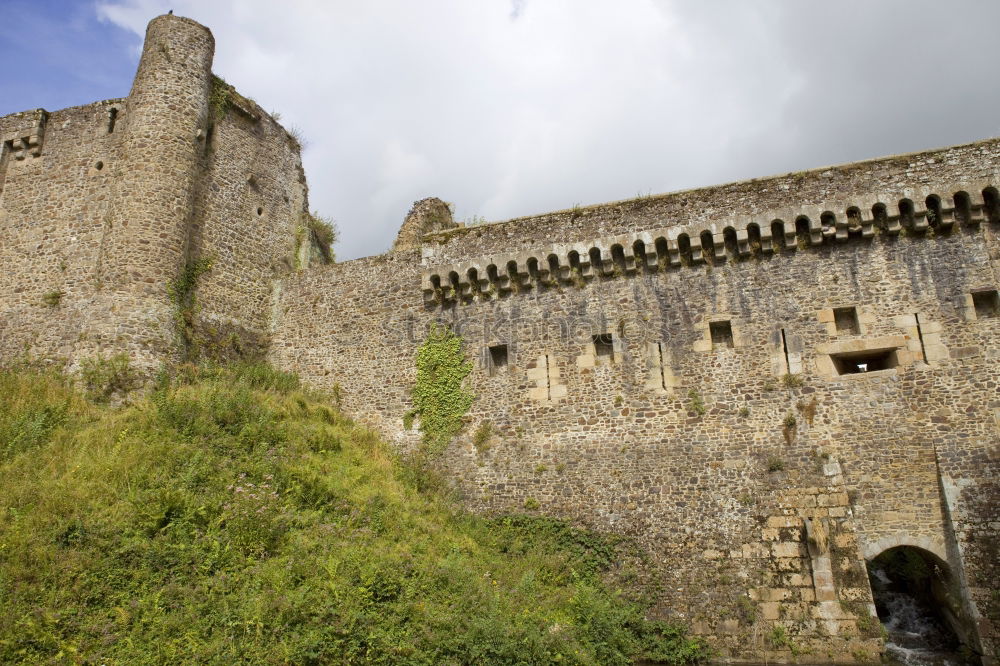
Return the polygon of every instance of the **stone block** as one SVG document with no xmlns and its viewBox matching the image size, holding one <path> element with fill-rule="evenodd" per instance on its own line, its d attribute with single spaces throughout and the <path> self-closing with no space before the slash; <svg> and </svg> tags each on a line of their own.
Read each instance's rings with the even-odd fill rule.
<svg viewBox="0 0 1000 666">
<path fill-rule="evenodd" d="M 529 390 L 529 398 L 533 400 L 540 401 L 544 401 L 548 400 L 548 388 L 543 386 L 544 387 L 539 387 L 533 388 Z"/>
<path fill-rule="evenodd" d="M 763 602 L 759 604 L 762 619 L 767 620 L 777 620 L 780 615 L 780 603 L 776 602 Z"/>
<path fill-rule="evenodd" d="M 780 542 L 772 544 L 771 548 L 773 556 L 779 558 L 792 558 L 801 556 L 801 544 L 794 542 Z"/>
<path fill-rule="evenodd" d="M 834 309 L 828 308 L 817 311 L 817 318 L 820 323 L 833 323 L 835 320 L 833 310 Z"/>
<path fill-rule="evenodd" d="M 698 352 L 708 352 L 712 350 L 712 344 L 711 340 L 705 340 L 697 340 L 693 343 L 692 347 L 693 351 Z"/>
<path fill-rule="evenodd" d="M 802 519 L 796 516 L 769 516 L 766 522 L 767 527 L 777 528 L 796 527 L 802 527 Z"/>
</svg>

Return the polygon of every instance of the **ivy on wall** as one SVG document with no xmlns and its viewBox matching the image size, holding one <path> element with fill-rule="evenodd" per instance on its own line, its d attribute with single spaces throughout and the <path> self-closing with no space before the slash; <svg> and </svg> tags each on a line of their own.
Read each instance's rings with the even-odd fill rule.
<svg viewBox="0 0 1000 666">
<path fill-rule="evenodd" d="M 432 455 L 442 452 L 462 427 L 462 421 L 475 397 L 464 385 L 464 381 L 471 371 L 472 363 L 467 360 L 462 350 L 462 339 L 448 328 L 433 326 L 427 338 L 419 348 L 416 355 L 416 380 L 412 393 L 415 414 L 420 417 L 420 429 L 423 434 L 423 445 L 425 452 Z"/>
</svg>

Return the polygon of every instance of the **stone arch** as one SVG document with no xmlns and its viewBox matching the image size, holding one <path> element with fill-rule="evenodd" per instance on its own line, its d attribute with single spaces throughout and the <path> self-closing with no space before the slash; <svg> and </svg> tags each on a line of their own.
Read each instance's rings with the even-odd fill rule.
<svg viewBox="0 0 1000 666">
<path fill-rule="evenodd" d="M 877 540 L 862 543 L 862 555 L 866 561 L 870 561 L 885 551 L 901 547 L 912 547 L 921 549 L 933 555 L 943 563 L 947 563 L 948 557 L 943 537 L 931 537 L 924 535 L 904 534 L 885 535 Z"/>
<path fill-rule="evenodd" d="M 862 545 L 871 585 L 871 590 L 879 618 L 888 631 L 890 643 L 898 643 L 905 648 L 928 649 L 934 652 L 958 652 L 968 649 L 981 654 L 982 646 L 974 613 L 969 606 L 968 594 L 959 571 L 951 565 L 943 539 L 922 536 L 898 535 Z M 907 645 L 908 636 L 919 636 L 922 643 Z"/>
</svg>

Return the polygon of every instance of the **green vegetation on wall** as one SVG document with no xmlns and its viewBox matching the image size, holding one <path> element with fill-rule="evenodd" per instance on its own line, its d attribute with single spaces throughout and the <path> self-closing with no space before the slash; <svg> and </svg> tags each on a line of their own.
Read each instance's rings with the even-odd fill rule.
<svg viewBox="0 0 1000 666">
<path fill-rule="evenodd" d="M 622 593 L 615 563 L 632 555 L 627 541 L 577 529 L 551 518 L 518 516 L 485 518 L 466 513 L 437 491 L 421 492 L 404 464 L 371 432 L 349 421 L 330 405 L 329 397 L 304 392 L 295 376 L 262 365 L 202 366 L 188 364 L 161 376 L 153 393 L 122 409 L 89 403 L 60 375 L 0 370 L 0 612 L 0 663 L 523 664 L 631 664 L 639 658 L 678 664 L 705 658 L 705 646 L 676 627 L 648 620 L 638 594 Z"/>
<path fill-rule="evenodd" d="M 465 386 L 465 380 L 472 368 L 462 349 L 462 339 L 449 329 L 435 325 L 430 330 L 427 338 L 419 348 L 416 355 L 416 380 L 412 393 L 414 412 L 420 419 L 420 429 L 423 434 L 424 453 L 434 455 L 443 451 L 462 428 L 464 416 L 473 403 L 474 396 Z"/>
<path fill-rule="evenodd" d="M 176 307 L 176 321 L 179 335 L 187 356 L 193 353 L 195 318 L 197 312 L 196 299 L 196 289 L 199 278 L 212 268 L 213 261 L 211 257 L 194 260 L 189 260 L 176 278 L 168 284 L 168 295 Z"/>
<path fill-rule="evenodd" d="M 297 267 L 301 268 L 308 263 L 308 254 L 304 257 L 300 256 L 304 241 L 308 238 L 310 242 L 308 247 L 316 249 L 323 263 L 334 263 L 336 259 L 333 245 L 338 241 L 339 233 L 335 221 L 331 218 L 325 217 L 314 211 L 310 213 L 302 213 L 302 224 L 297 232 L 296 239 L 296 259 Z"/>
</svg>

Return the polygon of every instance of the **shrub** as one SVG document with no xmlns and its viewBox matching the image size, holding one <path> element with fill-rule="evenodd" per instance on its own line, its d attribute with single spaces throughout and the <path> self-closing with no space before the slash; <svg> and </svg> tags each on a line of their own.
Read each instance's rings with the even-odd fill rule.
<svg viewBox="0 0 1000 666">
<path fill-rule="evenodd" d="M 688 405 L 688 409 L 700 416 L 706 414 L 706 408 L 702 398 L 696 390 L 692 389 L 688 393 L 689 402 Z"/>
<path fill-rule="evenodd" d="M 332 263 L 336 260 L 333 245 L 337 242 L 339 235 L 335 222 L 332 218 L 324 217 L 314 212 L 305 215 L 305 225 L 310 237 L 326 263 Z"/>
<path fill-rule="evenodd" d="M 131 366 L 129 356 L 123 352 L 107 358 L 99 354 L 94 357 L 81 360 L 80 374 L 87 396 L 96 402 L 107 402 L 116 397 L 124 398 L 132 391 L 139 387 L 141 383 L 141 377 Z"/>
<path fill-rule="evenodd" d="M 479 453 L 483 453 L 491 448 L 489 442 L 493 434 L 493 428 L 491 422 L 487 420 L 483 420 L 476 430 L 473 436 L 473 445 Z"/>
<path fill-rule="evenodd" d="M 803 385 L 804 381 L 800 374 L 796 374 L 788 373 L 782 376 L 782 382 L 785 387 L 792 388 L 799 387 Z"/>
<path fill-rule="evenodd" d="M 55 307 L 59 305 L 65 293 L 57 290 L 45 293 L 42 298 L 44 304 L 49 307 Z"/>
</svg>

